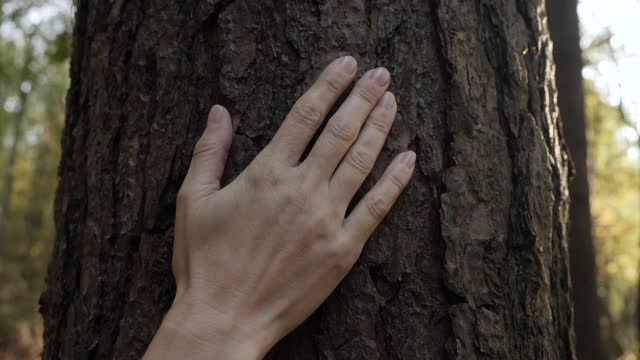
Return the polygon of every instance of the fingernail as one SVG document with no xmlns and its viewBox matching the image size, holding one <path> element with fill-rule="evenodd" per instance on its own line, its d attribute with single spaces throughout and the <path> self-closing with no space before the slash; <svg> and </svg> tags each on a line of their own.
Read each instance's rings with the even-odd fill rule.
<svg viewBox="0 0 640 360">
<path fill-rule="evenodd" d="M 346 56 L 339 60 L 339 65 L 345 73 L 352 74 L 356 71 L 357 66 L 357 62 L 356 61 L 353 57 L 349 56 Z"/>
<path fill-rule="evenodd" d="M 411 151 L 407 151 L 403 157 L 402 161 L 408 168 L 412 169 L 413 168 L 415 164 L 416 156 L 415 152 Z"/>
<path fill-rule="evenodd" d="M 373 75 L 372 75 L 374 79 L 379 86 L 383 86 L 387 84 L 388 83 L 390 78 L 390 74 L 387 69 L 383 68 L 385 67 L 381 67 L 374 70 Z"/>
<path fill-rule="evenodd" d="M 382 108 L 389 110 L 392 109 L 395 101 L 395 98 L 393 94 L 389 92 L 385 92 L 385 93 L 382 100 Z"/>
</svg>

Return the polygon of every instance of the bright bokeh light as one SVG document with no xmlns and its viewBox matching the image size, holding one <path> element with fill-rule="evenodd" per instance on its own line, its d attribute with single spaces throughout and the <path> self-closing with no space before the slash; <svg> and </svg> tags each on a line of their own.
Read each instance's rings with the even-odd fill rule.
<svg viewBox="0 0 640 360">
<path fill-rule="evenodd" d="M 598 293 L 602 301 L 601 316 L 603 343 L 612 359 L 623 360 L 639 360 L 639 350 L 636 306 L 638 297 L 638 283 L 640 256 L 640 132 L 640 0 L 579 0 L 578 12 L 580 17 L 582 36 L 582 45 L 586 62 L 584 69 L 586 103 L 589 177 L 591 209 L 598 275 Z"/>
<path fill-rule="evenodd" d="M 611 43 L 618 54 L 616 61 L 604 60 L 599 63 L 596 68 L 586 68 L 583 73 L 585 77 L 593 81 L 597 88 L 613 106 L 621 103 L 631 119 L 636 125 L 636 129 L 640 132 L 640 25 L 639 21 L 640 13 L 640 0 L 613 0 L 609 1 L 597 0 L 580 0 L 578 8 L 583 34 L 582 46 L 586 46 L 606 28 L 612 33 Z"/>
</svg>

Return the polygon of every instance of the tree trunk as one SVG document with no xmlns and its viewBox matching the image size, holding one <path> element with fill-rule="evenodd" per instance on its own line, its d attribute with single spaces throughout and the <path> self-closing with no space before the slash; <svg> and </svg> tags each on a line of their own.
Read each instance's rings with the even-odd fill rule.
<svg viewBox="0 0 640 360">
<path fill-rule="evenodd" d="M 15 179 L 14 174 L 16 161 L 18 160 L 18 154 L 23 138 L 26 109 L 29 97 L 29 91 L 23 91 L 21 84 L 16 84 L 18 87 L 18 110 L 12 114 L 12 123 L 11 128 L 13 132 L 11 139 L 11 143 L 2 176 L 3 183 L 3 187 L 0 193 L 0 253 L 2 252 L 9 235 L 9 228 L 12 205 L 12 199 L 14 183 Z M 20 72 L 20 79 L 29 79 L 33 60 L 33 49 L 32 40 L 29 35 L 26 40 L 25 53 Z"/>
<path fill-rule="evenodd" d="M 577 11 L 577 0 L 552 0 L 547 2 L 549 17 L 549 26 L 554 45 L 554 57 L 557 68 L 556 77 L 558 92 L 558 104 L 564 128 L 565 139 L 573 165 L 573 177 L 569 185 L 570 194 L 569 233 L 570 270 L 574 299 L 576 346 L 576 354 L 579 359 L 590 360 L 603 360 L 607 358 L 603 346 L 600 329 L 600 309 L 597 292 L 597 279 L 594 244 L 592 233 L 588 180 L 586 128 L 582 71 L 582 54 L 580 46 L 579 21 Z"/>
<path fill-rule="evenodd" d="M 541 0 L 429 1 L 325 1 L 321 2 L 244 0 L 226 1 L 79 1 L 77 10 L 71 73 L 56 212 L 57 236 L 41 310 L 45 320 L 45 358 L 135 359 L 143 353 L 172 300 L 174 284 L 170 266 L 176 193 L 187 170 L 193 146 L 205 124 L 208 107 L 217 102 L 229 107 L 234 121 L 234 141 L 224 181 L 231 181 L 270 139 L 295 100 L 330 60 L 347 52 L 358 59 L 361 72 L 385 64 L 393 74 L 392 89 L 399 102 L 398 120 L 365 189 L 369 189 L 393 154 L 410 147 L 419 158 L 415 176 L 395 208 L 371 238 L 356 266 L 322 307 L 271 352 L 269 359 L 573 359 L 572 317 L 566 248 L 567 194 L 567 167 L 557 116 L 551 47 Z"/>
</svg>

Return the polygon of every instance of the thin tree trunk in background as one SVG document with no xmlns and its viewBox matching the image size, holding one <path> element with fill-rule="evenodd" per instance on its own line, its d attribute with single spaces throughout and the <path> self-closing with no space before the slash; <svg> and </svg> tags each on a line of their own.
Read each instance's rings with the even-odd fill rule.
<svg viewBox="0 0 640 360">
<path fill-rule="evenodd" d="M 144 351 L 174 297 L 171 257 L 176 193 L 187 170 L 193 146 L 205 124 L 209 106 L 220 102 L 231 110 L 235 127 L 234 141 L 224 181 L 232 181 L 271 138 L 295 100 L 330 60 L 347 52 L 359 60 L 360 72 L 385 64 L 394 76 L 391 87 L 399 102 L 399 117 L 365 191 L 371 186 L 394 154 L 409 147 L 419 154 L 415 176 L 395 208 L 371 238 L 359 262 L 322 307 L 271 351 L 269 359 L 573 359 L 573 336 L 566 241 L 567 201 L 567 165 L 557 118 L 551 49 L 541 0 L 441 1 L 398 0 L 393 2 L 347 0 L 322 2 L 245 0 L 227 1 L 79 1 L 77 11 L 60 180 L 55 207 L 57 236 L 41 309 L 45 322 L 45 358 L 137 359 Z"/>
<path fill-rule="evenodd" d="M 21 84 L 18 84 L 18 109 L 12 116 L 12 122 L 11 129 L 13 129 L 12 140 L 2 176 L 3 184 L 3 188 L 0 194 L 0 251 L 1 251 L 8 236 L 8 232 L 9 218 L 12 206 L 11 200 L 13 191 L 14 181 L 14 168 L 18 157 L 18 153 L 23 137 L 23 129 L 27 103 L 29 96 L 29 92 L 22 91 Z M 33 50 L 31 42 L 31 38 L 27 38 L 25 46 L 26 52 L 20 72 L 20 79 L 29 79 L 30 69 L 33 59 Z"/>
<path fill-rule="evenodd" d="M 597 277 L 590 208 L 588 175 L 586 129 L 582 71 L 583 64 L 580 44 L 579 23 L 577 11 L 577 0 L 548 0 L 549 26 L 554 45 L 554 57 L 556 64 L 556 79 L 558 91 L 558 103 L 564 128 L 565 139 L 574 167 L 574 174 L 569 186 L 570 193 L 569 238 L 570 266 L 575 308 L 576 355 L 579 359 L 594 360 L 606 359 L 600 331 L 600 310 L 597 292 Z"/>
</svg>

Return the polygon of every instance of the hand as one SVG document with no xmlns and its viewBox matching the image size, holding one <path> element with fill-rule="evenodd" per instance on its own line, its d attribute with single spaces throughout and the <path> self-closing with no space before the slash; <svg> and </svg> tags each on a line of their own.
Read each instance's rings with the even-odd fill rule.
<svg viewBox="0 0 640 360">
<path fill-rule="evenodd" d="M 276 342 L 297 326 L 323 302 L 352 267 L 371 233 L 387 213 L 411 177 L 416 154 L 408 150 L 395 158 L 377 184 L 345 218 L 348 205 L 372 168 L 393 123 L 397 108 L 394 96 L 387 91 L 391 74 L 384 68 L 372 69 L 360 79 L 346 100 L 332 117 L 305 160 L 300 162 L 301 155 L 335 102 L 353 80 L 358 66 L 354 58 L 347 56 L 333 61 L 322 73 L 316 82 L 295 104 L 271 142 L 232 183 L 221 189 L 220 181 L 231 142 L 232 130 L 230 116 L 222 106 L 214 106 L 210 112 L 207 127 L 195 148 L 191 165 L 178 196 L 173 264 L 177 287 L 175 300 L 146 355 L 154 358 L 171 358 L 187 355 L 191 359 L 215 356 L 222 359 L 261 359 Z"/>
</svg>

